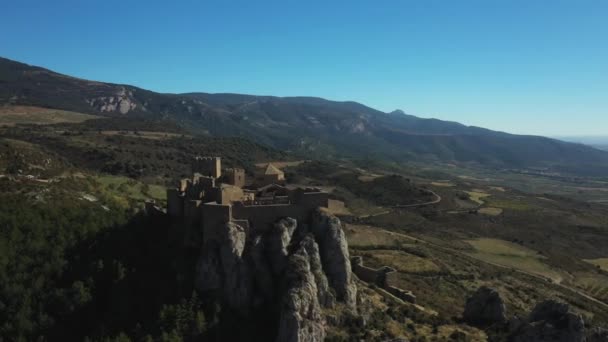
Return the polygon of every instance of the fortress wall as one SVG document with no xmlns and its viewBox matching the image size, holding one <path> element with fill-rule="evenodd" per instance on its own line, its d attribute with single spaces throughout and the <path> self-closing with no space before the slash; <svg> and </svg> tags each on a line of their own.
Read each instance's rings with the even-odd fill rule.
<svg viewBox="0 0 608 342">
<path fill-rule="evenodd" d="M 378 284 L 383 274 L 379 270 L 373 269 L 369 267 L 361 265 L 352 265 L 352 270 L 358 278 L 364 281 L 369 283 Z"/>
<path fill-rule="evenodd" d="M 415 304 L 416 302 L 416 296 L 410 291 L 406 291 L 396 287 L 392 286 L 385 286 L 385 290 L 400 299 L 407 302 Z"/>
<path fill-rule="evenodd" d="M 245 186 L 245 170 L 240 168 L 232 168 L 224 170 L 225 176 L 227 183 L 238 187 L 241 187 Z"/>
<path fill-rule="evenodd" d="M 297 200 L 297 204 L 305 207 L 310 209 L 310 210 L 314 209 L 318 207 L 322 207 L 327 208 L 329 204 L 329 194 L 325 192 L 317 192 L 313 193 L 304 193 L 300 196 L 298 196 Z"/>
<path fill-rule="evenodd" d="M 394 285 L 398 283 L 398 273 L 396 272 L 387 272 L 385 276 L 385 282 L 386 286 L 396 286 Z"/>
<path fill-rule="evenodd" d="M 200 228 L 201 226 L 202 213 L 201 208 L 202 201 L 198 200 L 184 200 L 184 236 L 183 234 L 184 241 L 184 245 L 193 247 L 200 246 L 201 242 L 201 237 L 202 233 Z"/>
<path fill-rule="evenodd" d="M 184 199 L 180 192 L 175 188 L 168 188 L 167 191 L 167 212 L 170 216 L 175 217 L 183 217 L 183 203 Z"/>
<path fill-rule="evenodd" d="M 234 186 L 228 186 L 220 188 L 218 202 L 224 204 L 229 204 L 233 202 L 234 201 L 238 201 L 243 199 L 243 191 L 241 188 Z"/>
<path fill-rule="evenodd" d="M 303 221 L 308 221 L 311 211 L 296 205 L 284 204 L 246 206 L 238 202 L 233 205 L 233 218 L 239 220 L 247 220 L 251 223 L 251 228 L 261 232 L 272 227 L 273 224 L 280 219 L 286 217 L 291 217 L 300 222 Z"/>
<path fill-rule="evenodd" d="M 198 157 L 193 160 L 192 168 L 194 173 L 200 173 L 205 176 L 209 176 L 215 178 L 221 177 L 221 157 Z"/>
<path fill-rule="evenodd" d="M 215 234 L 219 229 L 223 229 L 226 223 L 230 221 L 232 217 L 232 205 L 225 205 L 214 203 L 206 203 L 201 206 L 203 232 L 203 240 L 206 241 L 214 238 Z"/>
<path fill-rule="evenodd" d="M 184 203 L 184 222 L 190 226 L 200 225 L 202 217 L 202 213 L 200 208 L 202 201 L 198 200 L 185 200 Z"/>
<path fill-rule="evenodd" d="M 378 269 L 374 269 L 363 265 L 363 260 L 361 256 L 356 256 L 351 259 L 351 267 L 352 271 L 360 280 L 377 285 L 390 294 L 406 302 L 416 303 L 416 296 L 411 291 L 407 291 L 397 287 L 397 272 L 393 268 L 385 266 Z"/>
</svg>

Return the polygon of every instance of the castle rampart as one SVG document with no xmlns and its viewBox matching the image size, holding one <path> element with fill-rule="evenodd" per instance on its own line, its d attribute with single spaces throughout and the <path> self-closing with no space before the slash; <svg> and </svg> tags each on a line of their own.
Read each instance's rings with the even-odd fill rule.
<svg viewBox="0 0 608 342">
<path fill-rule="evenodd" d="M 196 157 L 193 162 L 192 166 L 193 172 L 202 174 L 202 175 L 215 178 L 216 179 L 221 177 L 221 157 Z"/>
<path fill-rule="evenodd" d="M 374 269 L 364 265 L 362 257 L 356 256 L 351 259 L 351 267 L 354 274 L 361 280 L 378 286 L 394 296 L 404 301 L 412 303 L 416 303 L 416 297 L 412 292 L 401 289 L 396 286 L 397 282 L 397 273 L 395 269 L 386 266 Z"/>
<path fill-rule="evenodd" d="M 202 232 L 204 240 L 215 235 L 215 230 L 223 229 L 227 222 L 233 222 L 248 230 L 262 232 L 269 228 L 281 218 L 290 217 L 300 221 L 309 221 L 312 213 L 318 207 L 328 208 L 329 197 L 327 193 L 314 188 L 305 188 L 289 189 L 284 186 L 275 184 L 269 184 L 257 189 L 244 189 L 236 184 L 245 184 L 244 169 L 228 169 L 223 178 L 219 178 L 221 165 L 219 157 L 197 157 L 193 163 L 194 176 L 190 179 L 181 179 L 176 189 L 167 189 L 168 214 L 173 217 L 180 218 L 190 232 L 187 236 L 193 237 L 201 235 L 197 231 Z M 282 172 L 272 165 L 269 172 L 283 176 Z M 222 183 L 221 180 L 227 180 L 233 184 Z"/>
</svg>

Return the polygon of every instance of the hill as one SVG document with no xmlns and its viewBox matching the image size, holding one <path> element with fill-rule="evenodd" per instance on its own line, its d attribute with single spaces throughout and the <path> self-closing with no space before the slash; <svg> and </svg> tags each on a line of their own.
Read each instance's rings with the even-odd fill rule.
<svg viewBox="0 0 608 342">
<path fill-rule="evenodd" d="M 423 119 L 397 111 L 385 113 L 355 102 L 339 102 L 311 97 L 282 97 L 233 94 L 188 93 L 184 94 L 161 94 L 132 86 L 90 81 L 59 74 L 49 70 L 0 58 L 0 104 L 35 106 L 105 116 L 172 120 L 193 132 L 222 136 L 240 136 L 277 148 L 300 152 L 319 157 L 344 157 L 359 158 L 371 156 L 397 162 L 416 160 L 436 162 L 469 164 L 495 168 L 541 168 L 546 171 L 584 175 L 601 175 L 608 171 L 608 153 L 581 144 L 569 143 L 544 137 L 515 135 L 433 119 Z"/>
</svg>

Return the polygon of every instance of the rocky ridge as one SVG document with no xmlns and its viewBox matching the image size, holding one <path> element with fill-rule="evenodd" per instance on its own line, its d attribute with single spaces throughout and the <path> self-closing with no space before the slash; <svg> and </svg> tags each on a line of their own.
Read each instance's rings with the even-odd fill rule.
<svg viewBox="0 0 608 342">
<path fill-rule="evenodd" d="M 463 315 L 463 320 L 469 324 L 481 327 L 491 327 L 499 331 L 507 331 L 508 341 L 519 342 L 558 341 L 565 342 L 585 342 L 608 341 L 608 331 L 602 328 L 597 327 L 586 330 L 584 321 L 581 315 L 571 310 L 570 305 L 554 300 L 546 300 L 538 303 L 526 317 L 515 316 L 507 321 L 506 307 L 498 291 L 487 287 L 480 287 L 467 301 Z"/>
<path fill-rule="evenodd" d="M 351 271 L 348 247 L 340 220 L 319 208 L 313 213 L 310 225 L 286 217 L 273 225 L 272 229 L 261 234 L 249 233 L 235 222 L 229 222 L 223 227 L 219 227 L 217 236 L 204 242 L 196 273 L 196 288 L 203 293 L 214 293 L 221 303 L 245 317 L 249 317 L 260 312 L 269 312 L 277 321 L 276 341 L 323 341 L 327 323 L 323 310 L 334 307 L 338 302 L 346 307 L 351 314 L 356 312 L 357 289 Z"/>
</svg>

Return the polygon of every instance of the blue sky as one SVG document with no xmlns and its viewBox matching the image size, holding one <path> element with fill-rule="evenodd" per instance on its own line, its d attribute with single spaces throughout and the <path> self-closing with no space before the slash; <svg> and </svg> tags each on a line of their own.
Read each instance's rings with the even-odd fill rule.
<svg viewBox="0 0 608 342">
<path fill-rule="evenodd" d="M 35 1 L 4 1 L 0 15 L 0 56 L 46 67 L 64 73 L 84 78 L 130 84 L 161 92 L 229 92 L 284 96 L 299 95 L 318 96 L 336 100 L 355 100 L 386 112 L 398 108 L 414 115 L 444 119 L 511 132 L 550 135 L 608 135 L 608 0 L 525 0 L 311 1 L 113 1 L 73 0 Z"/>
</svg>

